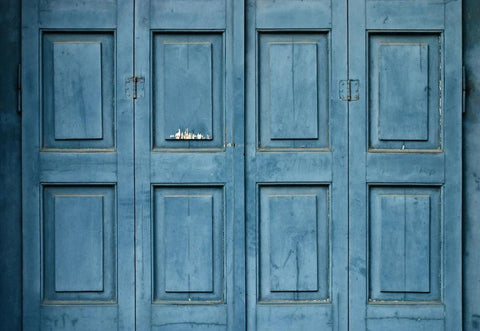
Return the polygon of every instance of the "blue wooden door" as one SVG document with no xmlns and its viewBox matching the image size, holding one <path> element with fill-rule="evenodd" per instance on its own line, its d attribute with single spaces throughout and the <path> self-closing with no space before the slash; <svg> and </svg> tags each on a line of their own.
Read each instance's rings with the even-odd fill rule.
<svg viewBox="0 0 480 331">
<path fill-rule="evenodd" d="M 23 5 L 23 183 L 24 329 L 121 330 L 461 330 L 461 1 L 312 0 L 306 1 L 252 0 L 104 0 L 24 0 Z"/>
<path fill-rule="evenodd" d="M 247 280 L 247 330 L 347 330 L 348 278 L 348 214 L 347 103 L 338 98 L 338 82 L 347 78 L 347 1 L 299 1 L 249 0 L 247 4 L 246 138 Z"/>
<path fill-rule="evenodd" d="M 133 75 L 133 2 L 129 0 L 106 1 L 36 0 L 24 0 L 23 5 L 23 57 L 23 252 L 23 330 L 134 330 L 134 191 L 133 152 L 133 102 L 125 93 L 124 80 Z"/>
<path fill-rule="evenodd" d="M 138 86 L 135 106 L 136 287 L 136 321 L 138 330 L 241 330 L 245 329 L 244 268 L 244 215 L 243 96 L 244 45 L 243 40 L 243 2 L 231 0 L 163 0 L 135 1 L 135 75 L 144 81 L 145 89 Z"/>
<path fill-rule="evenodd" d="M 461 330 L 461 242 L 461 52 L 461 1 L 393 1 L 349 0 L 349 76 L 359 81 L 360 99 L 349 104 L 349 253 L 349 312 L 351 330 Z"/>
</svg>

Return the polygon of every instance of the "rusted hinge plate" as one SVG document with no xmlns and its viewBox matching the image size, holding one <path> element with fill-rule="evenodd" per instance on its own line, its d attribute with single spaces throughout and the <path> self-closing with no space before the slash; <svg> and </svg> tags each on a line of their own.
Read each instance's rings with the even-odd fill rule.
<svg viewBox="0 0 480 331">
<path fill-rule="evenodd" d="M 145 81 L 144 77 L 130 77 L 125 79 L 125 89 L 126 97 L 129 98 L 135 99 L 139 98 L 144 97 L 144 81 Z"/>
<path fill-rule="evenodd" d="M 465 66 L 462 66 L 462 113 L 465 114 L 466 112 L 466 95 L 467 91 L 466 82 L 466 71 Z"/>
<path fill-rule="evenodd" d="M 359 81 L 357 80 L 341 80 L 339 84 L 339 96 L 340 100 L 345 101 L 355 101 L 359 100 Z"/>
<path fill-rule="evenodd" d="M 17 74 L 17 111 L 20 115 L 22 112 L 22 68 L 21 64 L 18 65 Z"/>
</svg>

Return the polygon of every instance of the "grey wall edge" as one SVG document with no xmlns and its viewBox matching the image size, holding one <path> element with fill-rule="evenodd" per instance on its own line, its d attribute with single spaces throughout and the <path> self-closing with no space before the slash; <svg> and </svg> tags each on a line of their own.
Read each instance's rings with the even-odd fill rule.
<svg viewBox="0 0 480 331">
<path fill-rule="evenodd" d="M 467 87 L 466 112 L 463 124 L 463 153 L 464 157 L 463 182 L 463 278 L 464 331 L 480 330 L 480 210 L 480 2 L 476 0 L 463 0 L 463 12 L 464 62 L 466 67 Z"/>
<path fill-rule="evenodd" d="M 22 295 L 21 286 L 22 282 L 21 257 L 21 133 L 21 117 L 17 112 L 17 66 L 20 60 L 20 16 L 21 0 L 0 0 L 0 40 L 1 44 L 0 63 L 0 211 L 0 330 L 21 330 L 21 301 Z"/>
</svg>

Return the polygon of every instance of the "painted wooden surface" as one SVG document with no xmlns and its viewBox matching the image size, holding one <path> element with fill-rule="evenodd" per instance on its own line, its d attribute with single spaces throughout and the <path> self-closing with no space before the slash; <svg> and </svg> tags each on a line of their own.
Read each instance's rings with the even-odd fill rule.
<svg viewBox="0 0 480 331">
<path fill-rule="evenodd" d="M 258 121 L 260 141 L 258 147 L 267 149 L 274 148 L 328 148 L 329 135 L 328 116 L 328 72 L 329 68 L 328 47 L 328 36 L 324 33 L 293 33 L 279 30 L 259 33 L 259 61 L 258 65 L 259 75 L 258 79 L 259 89 L 259 116 Z"/>
<path fill-rule="evenodd" d="M 101 139 L 103 135 L 102 122 L 102 105 L 101 44 L 80 42 L 74 43 L 53 42 L 53 49 L 53 105 L 55 131 L 54 136 L 55 140 L 66 139 Z"/>
<path fill-rule="evenodd" d="M 259 301 L 264 302 L 272 302 L 319 301 L 328 300 L 329 290 L 330 257 L 328 253 L 329 241 L 329 227 L 328 190 L 326 186 L 305 187 L 287 186 L 283 187 L 271 186 L 261 186 L 260 191 L 260 210 L 259 239 L 260 243 L 259 260 Z"/>
<path fill-rule="evenodd" d="M 221 302 L 223 298 L 224 267 L 224 226 L 223 219 L 224 209 L 223 192 L 222 187 L 211 187 L 181 188 L 170 186 L 168 187 L 155 187 L 153 195 L 154 212 L 152 238 L 154 259 L 152 284 L 153 288 L 153 301 L 158 304 L 173 302 L 180 304 L 191 301 L 197 302 L 202 301 Z M 140 324 L 139 328 L 148 327 Z"/>
<path fill-rule="evenodd" d="M 290 1 L 248 0 L 246 15 L 247 28 L 246 47 L 246 143 L 247 299 L 247 330 L 347 330 L 347 236 L 347 210 L 346 206 L 347 186 L 347 105 L 337 99 L 337 83 L 347 75 L 346 1 Z"/>
<path fill-rule="evenodd" d="M 200 149 L 221 149 L 225 141 L 224 113 L 225 65 L 223 58 L 225 42 L 221 33 L 217 31 L 213 32 L 179 33 L 164 32 L 154 32 L 152 39 L 152 100 L 154 107 L 152 111 L 154 139 L 154 149 L 160 151 L 184 149 L 188 151 L 193 148 Z M 196 137 L 178 137 L 178 133 L 184 134 L 187 130 Z"/>
<path fill-rule="evenodd" d="M 349 292 L 350 325 L 357 330 L 458 330 L 462 329 L 461 220 L 461 141 L 461 2 L 425 1 L 417 2 L 401 1 L 351 0 L 349 4 L 349 77 L 360 82 L 360 100 L 349 104 Z"/>
<path fill-rule="evenodd" d="M 369 72 L 368 82 L 369 110 L 369 149 L 392 150 L 418 149 L 429 150 L 440 149 L 442 112 L 440 106 L 442 76 L 440 71 L 442 39 L 440 35 L 435 33 L 415 34 L 396 34 L 378 32 L 369 36 L 369 54 L 368 58 Z"/>
<path fill-rule="evenodd" d="M 474 208 L 468 208 L 469 202 L 475 199 L 475 193 L 473 189 L 466 187 L 465 190 L 473 190 L 464 196 L 466 196 L 465 201 L 467 205 L 467 217 L 466 221 L 470 226 L 470 230 L 465 232 L 466 234 L 465 242 L 468 247 L 472 247 L 474 242 L 475 234 L 475 223 L 470 221 L 475 218 L 476 212 L 475 214 Z M 469 311 L 473 314 L 468 315 L 465 319 L 465 324 L 469 323 L 465 327 L 468 331 L 471 327 L 473 331 L 477 326 L 478 317 L 475 313 L 476 297 L 474 296 L 475 290 L 475 281 L 469 282 L 467 280 L 466 285 L 471 284 L 470 290 L 466 292 L 465 299 L 469 304 L 466 305 L 466 307 L 474 307 Z M 474 261 L 474 254 L 475 250 L 469 249 L 470 254 L 465 257 L 466 262 L 467 262 L 465 267 L 471 272 L 466 273 L 465 279 L 475 279 L 475 268 L 473 263 L 469 263 L 469 261 Z M 404 320 L 406 321 L 400 322 L 403 323 L 403 329 L 413 329 L 420 325 L 418 324 L 421 322 L 415 322 Z M 392 323 L 396 322 L 399 323 L 397 318 L 393 318 L 389 319 L 384 319 L 383 322 L 379 320 L 374 323 L 383 323 L 380 329 L 384 328 Z M 472 126 L 467 125 L 465 130 L 469 131 L 471 135 L 467 137 L 467 144 L 466 148 L 474 148 L 469 146 L 473 146 L 473 144 L 469 145 L 468 144 L 471 140 L 468 139 L 474 136 L 474 132 Z M 438 321 L 431 321 L 424 327 L 428 327 L 432 329 L 436 329 L 441 327 Z M 475 153 L 472 152 L 467 158 L 466 169 L 472 170 L 474 166 L 473 165 L 469 168 L 468 160 L 471 160 L 475 158 Z M 472 119 L 472 115 L 467 115 L 467 123 L 471 123 Z M 475 76 L 469 76 L 471 81 L 475 82 Z M 400 314 L 405 313 L 401 311 L 397 316 L 405 316 Z M 421 311 L 421 306 L 420 308 L 416 307 L 417 311 Z M 473 91 L 469 98 L 475 95 Z M 420 314 L 419 317 L 420 318 L 425 315 Z M 282 315 L 278 315 L 279 321 Z M 475 185 L 473 180 L 471 185 Z M 373 313 L 372 311 L 372 316 L 377 316 Z M 166 170 L 169 168 L 165 166 Z M 472 51 L 473 54 L 476 51 Z M 474 161 L 472 164 L 476 164 Z M 13 280 L 9 280 L 10 283 Z M 82 327 L 85 327 L 84 323 Z M 472 100 L 471 98 L 467 100 Z M 433 181 L 438 181 L 437 179 Z M 408 316 L 413 316 L 412 314 Z M 476 61 L 471 60 L 472 62 Z M 7 309 L 11 309 L 10 307 Z M 87 309 L 84 310 L 87 311 Z M 167 320 L 167 318 L 164 319 Z"/>
<path fill-rule="evenodd" d="M 369 231 L 369 299 L 373 302 L 399 302 L 412 303 L 420 301 L 440 301 L 441 286 L 441 255 L 439 254 L 441 245 L 441 194 L 438 186 L 397 186 L 395 187 L 372 187 L 369 197 L 370 226 Z M 390 307 L 386 306 L 385 311 Z"/>
<path fill-rule="evenodd" d="M 98 7 L 91 2 L 30 0 L 23 2 L 23 51 L 22 55 L 23 107 L 22 139 L 23 157 L 23 330 L 55 329 L 87 330 L 131 330 L 135 328 L 134 251 L 133 101 L 125 96 L 124 80 L 133 75 L 133 19 L 129 14 L 133 12 L 133 3 L 129 1 L 104 1 Z"/>
<path fill-rule="evenodd" d="M 45 237 L 54 238 L 54 257 L 46 257 L 55 261 L 54 266 L 54 272 L 55 292 L 103 291 L 103 224 L 104 220 L 103 213 L 103 196 L 79 195 L 65 196 L 57 195 L 54 199 L 54 213 L 47 212 L 48 217 L 53 214 L 54 233 L 44 233 Z"/>
<path fill-rule="evenodd" d="M 244 271 L 243 153 L 243 69 L 243 2 L 230 0 L 178 1 L 135 1 L 135 75 L 145 78 L 145 96 L 135 101 L 135 174 L 136 222 L 136 324 L 137 330 L 243 330 L 245 324 Z"/>
<path fill-rule="evenodd" d="M 115 140 L 115 126 L 114 79 L 115 71 L 114 41 L 115 37 L 113 32 L 98 32 L 90 31 L 84 32 L 54 31 L 42 33 L 42 40 L 42 113 L 43 119 L 41 144 L 43 150 L 82 149 L 97 149 L 114 148 Z"/>
</svg>

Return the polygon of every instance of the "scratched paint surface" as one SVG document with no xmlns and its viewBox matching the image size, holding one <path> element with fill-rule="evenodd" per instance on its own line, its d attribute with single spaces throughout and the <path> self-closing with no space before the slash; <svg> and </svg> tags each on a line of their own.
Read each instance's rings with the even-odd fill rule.
<svg viewBox="0 0 480 331">
<path fill-rule="evenodd" d="M 0 22 L 6 22 L 0 34 L 0 40 L 11 43 L 11 47 L 4 47 L 7 51 L 0 54 L 2 67 L 7 68 L 3 71 L 0 94 L 2 102 L 0 106 L 0 138 L 8 144 L 1 144 L 3 149 L 0 155 L 9 156 L 0 158 L 1 183 L 9 188 L 0 192 L 1 200 L 0 216 L 3 229 L 0 240 L 2 256 L 1 261 L 7 266 L 1 268 L 0 276 L 1 292 L 1 313 L 0 318 L 2 327 L 9 330 L 19 330 L 21 325 L 20 314 L 21 298 L 20 238 L 21 234 L 20 221 L 20 156 L 20 117 L 15 113 L 16 103 L 16 77 L 15 66 L 20 61 L 18 47 L 20 41 L 19 32 L 19 24 L 20 4 L 15 0 L 1 1 Z M 478 243 L 480 239 L 480 226 L 477 221 L 480 196 L 478 175 L 480 172 L 478 159 L 480 147 L 476 144 L 480 139 L 478 128 L 480 124 L 477 113 L 480 95 L 477 87 L 480 83 L 480 79 L 476 74 L 480 69 L 478 39 L 480 35 L 480 5 L 477 0 L 464 0 L 464 47 L 467 69 L 469 92 L 467 96 L 467 113 L 464 118 L 464 239 L 464 329 L 468 331 L 480 330 L 480 303 L 477 299 L 480 295 L 480 272 Z M 68 327 L 78 325 L 78 321 L 72 320 Z M 58 324 L 59 328 L 68 324 Z"/>
</svg>

